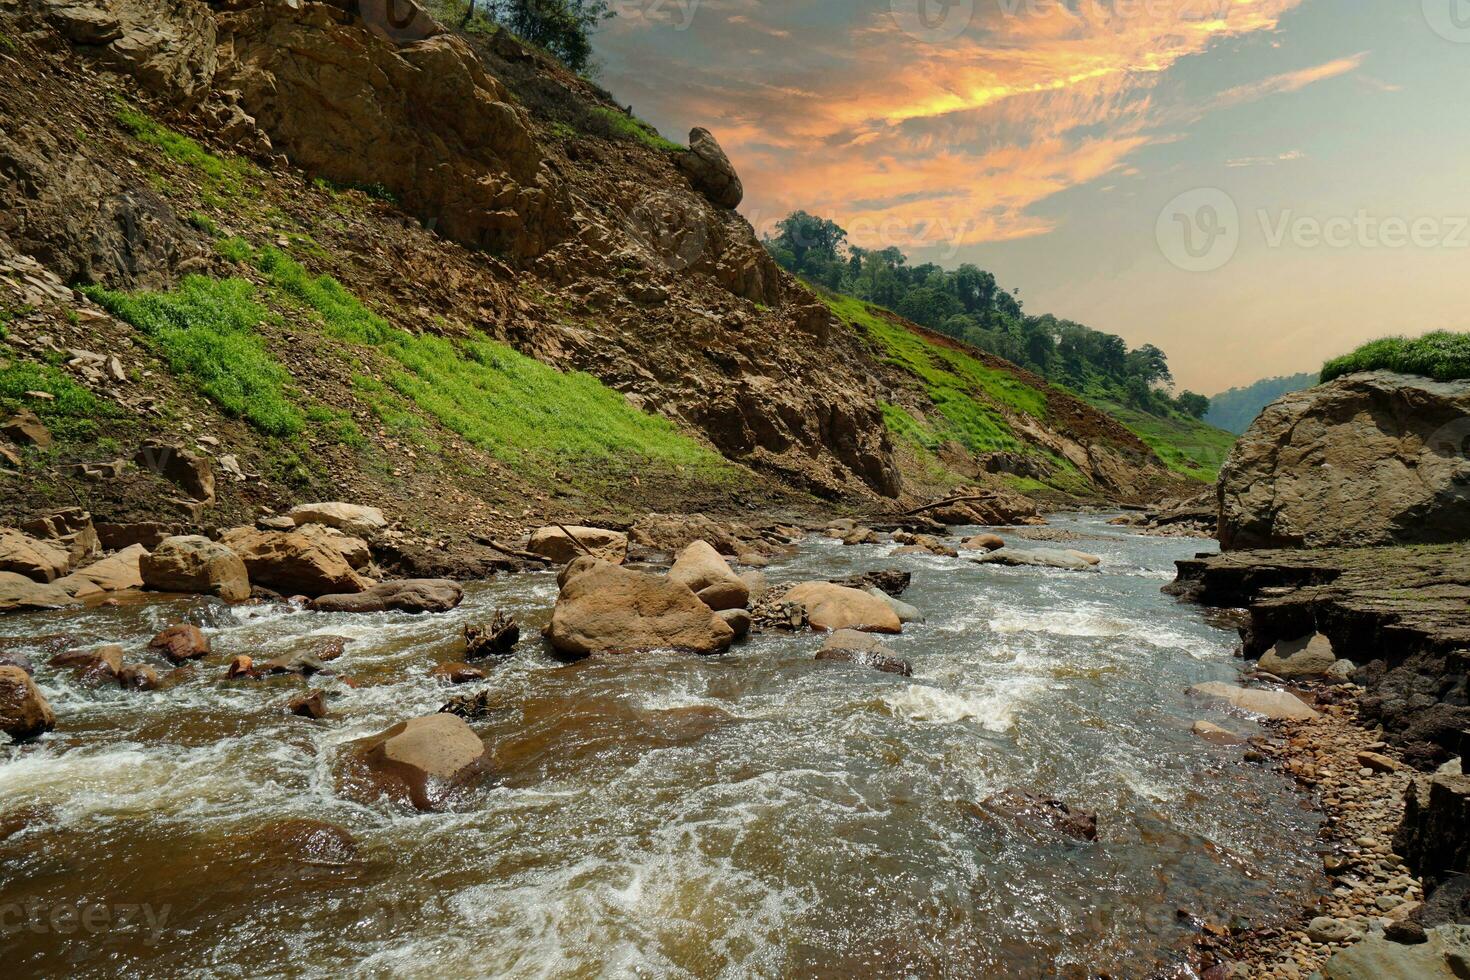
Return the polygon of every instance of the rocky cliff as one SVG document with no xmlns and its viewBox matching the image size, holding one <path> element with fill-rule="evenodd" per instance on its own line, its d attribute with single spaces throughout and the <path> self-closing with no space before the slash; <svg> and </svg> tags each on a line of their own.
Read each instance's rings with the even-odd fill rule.
<svg viewBox="0 0 1470 980">
<path fill-rule="evenodd" d="M 328 487 L 441 521 L 465 521 L 466 500 L 510 521 L 510 510 L 579 512 L 611 505 L 755 505 L 812 494 L 855 502 L 922 497 L 960 483 L 1053 488 L 1084 496 L 1146 500 L 1180 485 L 1145 444 L 1111 420 L 1005 363 L 939 392 L 921 382 L 927 364 L 897 362 L 881 337 L 826 304 L 775 266 L 738 212 L 740 180 L 712 134 L 696 129 L 687 148 L 665 141 L 599 89 L 507 35 L 459 36 L 408 3 L 290 0 L 0 1 L 0 119 L 0 245 L 13 382 L 0 388 L 5 414 L 32 409 L 58 436 L 45 454 L 14 446 L 17 466 L 64 477 L 35 485 L 37 507 L 86 494 L 92 506 L 140 506 L 151 490 L 98 489 L 135 473 L 126 462 L 141 435 L 167 435 L 228 468 L 213 507 L 273 506 Z M 219 308 L 224 290 L 242 301 L 251 367 L 214 380 L 190 343 L 222 344 L 220 324 L 196 322 L 201 306 Z M 891 404 L 913 417 L 950 413 L 958 400 L 989 419 L 994 439 L 927 438 L 922 460 L 900 443 Z M 484 405 L 513 382 L 575 440 L 503 432 L 514 407 Z M 583 386 L 581 371 L 622 399 L 614 409 L 574 410 L 559 385 Z M 736 467 L 710 476 L 700 461 L 711 449 Z M 527 355 L 563 374 L 542 376 L 512 355 Z M 617 431 L 581 438 L 610 411 Z M 623 413 L 672 421 L 672 434 Z M 106 286 L 84 298 L 66 286 Z M 1006 386 L 1038 390 L 1018 401 Z M 65 485 L 78 472 L 93 484 Z"/>
<path fill-rule="evenodd" d="M 1444 382 L 1388 372 L 1366 372 L 1287 395 L 1266 408 L 1239 441 L 1221 472 L 1218 488 L 1220 514 L 1219 537 L 1223 548 L 1342 547 L 1460 541 L 1470 537 L 1470 382 Z"/>
</svg>

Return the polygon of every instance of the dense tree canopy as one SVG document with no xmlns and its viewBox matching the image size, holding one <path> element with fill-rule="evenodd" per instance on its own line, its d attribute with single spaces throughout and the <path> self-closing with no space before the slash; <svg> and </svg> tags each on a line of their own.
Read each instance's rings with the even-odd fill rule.
<svg viewBox="0 0 1470 980">
<path fill-rule="evenodd" d="M 1157 415 L 1181 414 L 1200 419 L 1209 408 L 1208 398 L 1188 391 L 1173 396 L 1174 383 L 1165 352 L 1150 343 L 1130 350 L 1122 338 L 1048 315 L 1026 316 L 1017 293 L 1001 288 L 992 274 L 969 263 L 950 271 L 931 263 L 911 266 L 900 249 L 869 250 L 849 244 L 846 231 L 832 221 L 798 210 L 776 225 L 776 234 L 764 243 L 780 265 L 814 283 L 890 309 L 915 322 L 1005 358 L 1055 382 L 1093 396 L 1112 399 Z"/>
<path fill-rule="evenodd" d="M 592 54 L 590 36 L 602 22 L 614 16 L 607 0 L 468 0 L 464 17 L 465 24 L 477 13 L 505 27 L 522 39 L 551 53 L 573 70 L 580 72 L 587 68 Z"/>
</svg>

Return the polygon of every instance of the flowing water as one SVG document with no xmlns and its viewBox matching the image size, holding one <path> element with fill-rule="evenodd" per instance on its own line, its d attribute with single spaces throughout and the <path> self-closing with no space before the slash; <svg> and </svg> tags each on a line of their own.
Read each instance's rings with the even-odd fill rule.
<svg viewBox="0 0 1470 980">
<path fill-rule="evenodd" d="M 915 575 L 905 598 L 929 617 L 889 644 L 915 667 L 912 679 L 815 660 L 816 636 L 762 636 L 718 658 L 656 655 L 557 663 L 535 637 L 557 596 L 553 575 L 529 573 L 473 586 L 459 611 L 439 617 L 325 615 L 260 607 L 210 613 L 214 653 L 192 681 L 153 694 L 82 688 L 37 657 L 37 679 L 59 713 L 59 729 L 36 744 L 0 750 L 0 823 L 24 828 L 0 842 L 0 946 L 6 975 L 210 976 L 1071 977 L 1095 971 L 1136 978 L 1165 962 L 1189 933 L 1179 913 L 1259 919 L 1298 903 L 1313 882 L 1315 819 L 1283 780 L 1188 732 L 1196 717 L 1245 727 L 1184 695 L 1190 683 L 1234 679 L 1233 638 L 1160 593 L 1174 562 L 1206 543 L 1125 535 L 1093 516 L 1054 521 L 1104 559 L 1102 575 L 999 568 L 813 538 L 767 571 L 776 584 L 899 565 Z M 440 706 L 448 695 L 427 669 L 461 656 L 460 630 L 500 607 L 528 626 L 520 653 L 490 675 L 493 716 L 474 725 L 491 746 L 498 779 L 458 812 L 422 815 L 341 798 L 334 764 L 344 744 Z M 334 668 L 354 681 L 315 677 L 330 694 L 331 717 L 316 723 L 281 711 L 303 680 L 222 681 L 230 655 L 276 656 L 321 633 L 355 638 Z M 149 636 L 201 603 L 180 601 L 5 619 L 0 634 L 26 637 L 65 632 L 124 644 L 137 661 Z M 976 803 L 1014 785 L 1098 811 L 1099 842 L 1074 842 L 997 817 Z M 272 833 L 273 824 L 302 817 L 347 827 L 361 847 L 355 859 L 304 861 Z"/>
</svg>

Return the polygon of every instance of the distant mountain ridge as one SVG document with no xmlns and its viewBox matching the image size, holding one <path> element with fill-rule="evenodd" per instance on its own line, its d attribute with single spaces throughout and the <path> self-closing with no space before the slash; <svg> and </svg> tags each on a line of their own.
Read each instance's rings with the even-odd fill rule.
<svg viewBox="0 0 1470 980">
<path fill-rule="evenodd" d="M 1210 398 L 1210 407 L 1204 418 L 1207 423 L 1237 434 L 1243 434 L 1265 407 L 1284 395 L 1311 387 L 1318 383 L 1319 375 L 1315 372 L 1305 372 L 1297 375 L 1266 378 L 1246 387 L 1234 388 Z"/>
</svg>

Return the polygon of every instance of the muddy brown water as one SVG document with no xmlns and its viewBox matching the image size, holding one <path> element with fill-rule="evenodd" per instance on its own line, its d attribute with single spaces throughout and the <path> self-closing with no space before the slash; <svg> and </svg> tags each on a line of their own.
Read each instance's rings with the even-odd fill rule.
<svg viewBox="0 0 1470 980">
<path fill-rule="evenodd" d="M 1315 885 L 1315 817 L 1282 779 L 1188 733 L 1195 717 L 1251 729 L 1185 696 L 1189 684 L 1235 677 L 1234 638 L 1159 592 L 1173 566 L 1207 542 L 1131 536 L 1088 516 L 1056 520 L 1105 560 L 1102 575 L 999 568 L 814 539 L 767 571 L 780 583 L 898 565 L 915 573 L 905 598 L 928 616 L 890 644 L 915 667 L 912 679 L 814 660 L 818 637 L 760 637 L 716 659 L 663 654 L 561 664 L 544 653 L 536 636 L 557 595 L 552 575 L 510 576 L 470 587 L 463 608 L 441 617 L 327 615 L 181 600 L 0 620 L 0 637 L 64 634 L 124 644 L 137 661 L 152 633 L 190 614 L 206 624 L 216 652 L 179 686 L 153 694 L 84 688 L 37 657 L 37 679 L 59 713 L 59 729 L 35 744 L 0 749 L 0 944 L 6 976 L 921 977 L 1143 975 L 1169 960 L 1190 933 L 1179 913 L 1260 921 L 1300 903 Z M 528 625 L 519 654 L 489 676 L 493 715 L 475 726 L 492 748 L 497 779 L 452 813 L 422 814 L 342 798 L 334 763 L 344 744 L 440 706 L 451 691 L 427 676 L 434 664 L 461 658 L 461 628 L 504 608 Z M 316 677 L 329 694 L 330 718 L 312 722 L 281 710 L 303 680 L 223 681 L 231 655 L 274 656 L 328 633 L 355 639 L 334 668 L 350 679 Z M 1013 784 L 1097 810 L 1099 842 L 1068 841 L 997 818 L 975 804 Z M 321 820 L 351 832 L 356 849 L 296 823 Z"/>
</svg>

